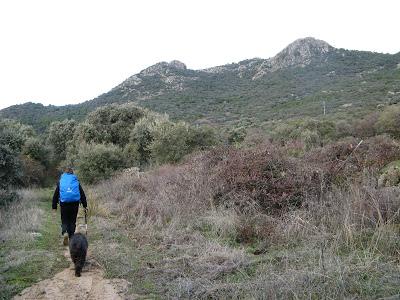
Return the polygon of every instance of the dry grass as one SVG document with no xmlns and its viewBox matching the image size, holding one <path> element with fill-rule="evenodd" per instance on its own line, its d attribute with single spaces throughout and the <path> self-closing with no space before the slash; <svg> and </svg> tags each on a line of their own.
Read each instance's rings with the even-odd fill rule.
<svg viewBox="0 0 400 300">
<path fill-rule="evenodd" d="M 399 188 L 376 188 L 376 179 L 373 174 L 366 174 L 349 184 L 329 187 L 320 181 L 308 181 L 316 191 L 319 184 L 322 188 L 314 194 L 302 193 L 301 206 L 284 206 L 278 215 L 275 210 L 269 210 L 257 203 L 251 193 L 242 193 L 252 185 L 247 185 L 237 193 L 232 191 L 231 187 L 244 186 L 235 184 L 263 176 L 262 169 L 254 173 L 243 174 L 246 167 L 244 162 L 252 157 L 251 152 L 237 158 L 240 177 L 236 178 L 233 162 L 224 162 L 224 154 L 232 155 L 223 151 L 222 155 L 201 154 L 188 159 L 183 165 L 167 166 L 136 176 L 125 174 L 96 186 L 92 188 L 93 197 L 107 214 L 95 219 L 100 237 L 92 249 L 94 254 L 112 277 L 125 277 L 133 282 L 133 292 L 156 295 L 165 295 L 170 298 L 229 299 L 298 299 L 377 298 L 400 294 L 399 253 L 400 196 Z M 281 166 L 291 168 L 289 177 L 298 182 L 314 178 L 295 173 L 308 169 L 280 158 Z M 279 184 L 271 197 L 282 197 L 277 191 L 286 186 L 297 188 L 297 183 Z M 222 189 L 226 201 L 218 202 L 215 197 Z M 262 162 L 258 151 L 255 161 Z M 245 206 L 236 204 L 242 202 L 247 197 Z"/>
<path fill-rule="evenodd" d="M 37 206 L 38 202 L 41 196 L 37 191 L 28 189 L 18 191 L 20 200 L 13 202 L 4 208 L 0 210 L 0 240 L 33 240 L 35 237 L 35 233 L 39 232 L 43 219 L 44 211 Z"/>
</svg>

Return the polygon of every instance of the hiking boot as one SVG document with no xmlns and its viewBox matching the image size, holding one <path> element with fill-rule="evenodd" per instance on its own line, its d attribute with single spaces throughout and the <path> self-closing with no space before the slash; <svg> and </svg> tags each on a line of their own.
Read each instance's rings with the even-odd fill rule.
<svg viewBox="0 0 400 300">
<path fill-rule="evenodd" d="M 63 245 L 66 246 L 67 246 L 69 241 L 68 240 L 68 234 L 66 231 L 63 235 Z"/>
</svg>

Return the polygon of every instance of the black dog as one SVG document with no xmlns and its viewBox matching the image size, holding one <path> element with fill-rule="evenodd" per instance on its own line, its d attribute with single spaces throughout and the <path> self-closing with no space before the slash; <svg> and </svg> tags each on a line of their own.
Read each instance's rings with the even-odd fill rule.
<svg viewBox="0 0 400 300">
<path fill-rule="evenodd" d="M 84 235 L 80 233 L 75 233 L 71 238 L 69 244 L 70 255 L 73 262 L 75 266 L 75 276 L 80 277 L 82 269 L 85 263 L 88 246 L 88 242 L 85 236 L 86 235 Z"/>
</svg>

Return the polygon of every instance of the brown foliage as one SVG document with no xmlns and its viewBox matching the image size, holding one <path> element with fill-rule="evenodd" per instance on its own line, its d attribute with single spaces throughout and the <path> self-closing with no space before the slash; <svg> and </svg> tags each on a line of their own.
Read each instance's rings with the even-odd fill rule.
<svg viewBox="0 0 400 300">
<path fill-rule="evenodd" d="M 313 197 L 318 196 L 320 188 L 320 177 L 317 171 L 312 171 L 304 164 L 302 160 L 289 158 L 284 153 L 281 149 L 271 144 L 263 144 L 255 148 L 239 150 L 232 148 L 221 148 L 211 151 L 204 155 L 201 159 L 209 169 L 213 190 L 213 194 L 215 205 L 223 205 L 229 207 L 233 206 L 244 212 L 254 206 L 275 214 L 292 206 L 300 206 L 303 200 L 309 196 Z"/>
<path fill-rule="evenodd" d="M 375 171 L 380 169 L 392 161 L 400 158 L 400 145 L 395 141 L 385 136 L 377 136 L 364 140 L 357 149 L 360 140 L 355 138 L 348 138 L 328 145 L 322 148 L 315 149 L 307 154 L 305 159 L 311 163 L 319 166 L 323 169 L 325 174 L 331 179 L 339 177 L 352 179 L 359 176 L 361 172 L 367 169 L 371 171 Z"/>
</svg>

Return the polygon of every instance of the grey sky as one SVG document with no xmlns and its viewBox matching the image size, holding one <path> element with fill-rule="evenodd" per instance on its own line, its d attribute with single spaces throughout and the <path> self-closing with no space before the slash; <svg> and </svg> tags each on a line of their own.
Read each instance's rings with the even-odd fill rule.
<svg viewBox="0 0 400 300">
<path fill-rule="evenodd" d="M 362 1 L 339 0 L 333 1 L 257 1 L 253 0 L 239 1 L 206 0 L 198 1 L 183 0 L 99 1 L 82 0 L 78 1 L 38 0 L 0 0 L 0 108 L 29 101 L 58 105 L 70 104 L 89 100 L 107 91 L 131 75 L 159 61 L 181 60 L 191 69 L 200 69 L 256 57 L 268 58 L 274 55 L 297 38 L 312 36 L 326 41 L 334 47 L 390 53 L 400 52 L 399 23 L 400 0 Z"/>
</svg>

